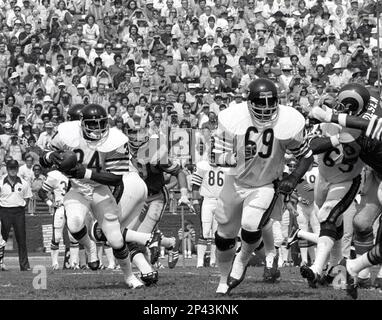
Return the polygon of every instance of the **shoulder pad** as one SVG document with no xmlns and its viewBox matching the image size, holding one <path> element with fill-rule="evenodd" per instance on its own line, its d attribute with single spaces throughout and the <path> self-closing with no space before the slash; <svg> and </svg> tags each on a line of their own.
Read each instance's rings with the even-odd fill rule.
<svg viewBox="0 0 382 320">
<path fill-rule="evenodd" d="M 228 131 L 228 133 L 238 135 L 244 135 L 248 127 L 252 125 L 251 123 L 251 119 L 247 104 L 247 102 L 243 102 L 239 104 L 232 108 L 228 108 L 219 113 L 218 117 L 219 121 L 219 129 L 222 131 Z"/>
<path fill-rule="evenodd" d="M 124 145 L 129 141 L 127 136 L 122 132 L 119 130 L 115 128 L 110 128 L 109 133 L 107 138 L 97 149 L 98 151 L 103 152 L 108 152 L 113 151 Z"/>
<path fill-rule="evenodd" d="M 305 119 L 302 114 L 295 109 L 291 107 L 280 105 L 279 108 L 279 113 L 278 118 L 274 127 L 275 137 L 279 140 L 286 140 L 290 139 L 294 137 L 305 128 Z"/>
<path fill-rule="evenodd" d="M 72 121 L 68 122 L 64 122 L 58 126 L 57 134 L 59 138 L 63 143 L 69 147 L 76 148 L 79 144 L 79 142 L 82 137 L 81 130 L 81 125 L 80 121 Z"/>
</svg>

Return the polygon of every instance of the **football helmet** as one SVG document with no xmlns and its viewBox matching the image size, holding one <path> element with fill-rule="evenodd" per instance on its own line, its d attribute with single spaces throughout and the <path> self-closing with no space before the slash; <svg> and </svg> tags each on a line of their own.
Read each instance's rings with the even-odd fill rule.
<svg viewBox="0 0 382 320">
<path fill-rule="evenodd" d="M 350 83 L 343 86 L 340 90 L 337 96 L 336 100 L 336 104 L 334 105 L 334 109 L 340 112 L 346 113 L 350 115 L 357 116 L 361 114 L 366 111 L 370 100 L 370 94 L 367 88 L 363 85 L 356 83 Z"/>
<path fill-rule="evenodd" d="M 149 136 L 148 135 L 144 129 L 139 130 L 134 128 L 129 128 L 127 131 L 127 135 L 129 139 L 129 148 L 130 152 L 134 157 L 137 155 L 139 148 L 144 147 L 142 146 L 146 145 L 149 140 Z"/>
<path fill-rule="evenodd" d="M 68 110 L 67 115 L 67 121 L 73 121 L 80 120 L 81 118 L 81 110 L 83 109 L 84 105 L 82 104 L 75 104 Z"/>
<path fill-rule="evenodd" d="M 84 107 L 81 111 L 81 124 L 83 132 L 84 138 L 91 141 L 99 141 L 107 137 L 109 130 L 109 125 L 107 113 L 105 109 L 101 105 L 95 104 L 89 104 Z"/>
<path fill-rule="evenodd" d="M 270 125 L 277 119 L 278 113 L 278 96 L 277 89 L 274 83 L 266 78 L 260 78 L 255 80 L 250 83 L 248 88 L 249 92 L 247 97 L 249 110 L 252 116 L 254 121 L 261 127 L 265 126 Z"/>
</svg>

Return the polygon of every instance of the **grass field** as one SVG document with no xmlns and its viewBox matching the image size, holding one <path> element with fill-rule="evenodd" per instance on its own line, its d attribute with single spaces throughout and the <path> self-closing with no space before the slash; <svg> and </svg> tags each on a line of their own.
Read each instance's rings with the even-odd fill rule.
<svg viewBox="0 0 382 320">
<path fill-rule="evenodd" d="M 122 273 L 118 271 L 62 270 L 56 271 L 50 270 L 50 256 L 30 256 L 30 262 L 32 269 L 41 268 L 35 266 L 45 266 L 47 271 L 47 288 L 38 290 L 33 288 L 33 280 L 37 273 L 30 272 L 19 272 L 17 257 L 6 257 L 6 263 L 10 271 L 0 272 L 0 299 L 128 299 L 162 299 L 175 300 L 179 299 L 192 300 L 216 299 L 215 292 L 218 281 L 218 268 L 211 268 L 195 269 L 196 259 L 186 259 L 186 267 L 182 268 L 182 261 L 180 261 L 175 269 L 168 269 L 166 260 L 159 260 L 167 267 L 159 270 L 160 276 L 158 286 L 136 290 L 128 290 L 122 282 Z M 317 289 L 311 289 L 300 275 L 297 267 L 287 267 L 281 268 L 281 281 L 276 284 L 267 284 L 262 282 L 263 269 L 259 267 L 249 267 L 247 276 L 243 283 L 232 292 L 231 296 L 225 299 L 258 299 L 277 300 L 281 299 L 314 300 L 349 300 L 344 291 L 321 287 Z M 382 291 L 371 289 L 369 290 L 359 290 L 359 299 L 382 300 Z"/>
</svg>

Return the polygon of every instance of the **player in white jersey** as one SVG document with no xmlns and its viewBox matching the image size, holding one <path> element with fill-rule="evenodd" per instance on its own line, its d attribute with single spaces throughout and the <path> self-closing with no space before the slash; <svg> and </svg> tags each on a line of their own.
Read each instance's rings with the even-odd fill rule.
<svg viewBox="0 0 382 320">
<path fill-rule="evenodd" d="M 40 160 L 42 165 L 49 166 L 56 164 L 59 168 L 63 161 L 62 152 L 69 149 L 78 155 L 78 161 L 75 167 L 65 172 L 71 179 L 71 188 L 64 198 L 64 204 L 66 212 L 68 229 L 77 240 L 85 239 L 90 242 L 85 222 L 87 212 L 91 211 L 102 230 L 104 237 L 113 249 L 114 254 L 123 272 L 125 281 L 128 287 L 135 288 L 143 286 L 132 272 L 126 241 L 133 240 L 148 245 L 153 238 L 152 234 L 138 234 L 134 231 L 125 229 L 122 234 L 120 222 L 121 218 L 121 211 L 111 191 L 109 186 L 135 187 L 132 183 L 128 185 L 123 182 L 129 178 L 121 175 L 129 169 L 129 162 L 128 139 L 122 132 L 115 128 L 109 128 L 107 114 L 101 105 L 91 104 L 84 107 L 81 111 L 82 116 L 81 121 L 74 121 L 63 123 L 59 126 L 56 134 L 52 139 L 50 147 L 52 151 L 44 155 Z M 96 250 L 89 253 L 91 262 L 98 262 Z M 139 179 L 128 182 L 139 182 Z M 136 192 L 142 191 L 137 187 Z M 110 172 L 120 172 L 116 174 Z"/>
<path fill-rule="evenodd" d="M 229 169 L 210 165 L 207 161 L 204 160 L 197 163 L 196 168 L 196 172 L 193 173 L 192 178 L 193 199 L 199 198 L 198 194 L 198 190 L 202 199 L 200 216 L 201 222 L 201 235 L 200 235 L 197 247 L 197 267 L 203 267 L 205 253 L 207 248 L 207 242 L 210 238 L 211 240 L 210 266 L 215 266 L 216 260 L 216 253 L 215 255 L 216 248 L 213 238 L 217 228 L 217 223 L 215 217 L 215 213 L 219 196 L 224 184 L 224 178 L 225 172 Z M 199 204 L 198 200 L 195 201 Z"/>
<path fill-rule="evenodd" d="M 216 216 L 218 227 L 215 236 L 218 263 L 220 272 L 220 281 L 217 290 L 217 294 L 227 294 L 243 280 L 249 259 L 253 251 L 260 243 L 263 229 L 267 229 L 271 224 L 271 213 L 279 194 L 289 195 L 294 189 L 298 182 L 309 168 L 314 158 L 305 138 L 305 119 L 299 112 L 290 107 L 278 105 L 278 96 L 276 87 L 273 82 L 266 79 L 256 79 L 250 83 L 249 88 L 248 101 L 222 111 L 219 115 L 219 127 L 213 148 L 214 152 L 211 161 L 219 165 L 236 165 L 226 173 L 224 186 L 219 198 Z M 266 256 L 267 269 L 271 273 L 270 278 L 276 275 L 277 260 L 272 232 L 262 234 Z M 296 170 L 280 181 L 276 180 L 282 177 L 285 161 L 284 157 L 287 149 L 299 160 Z M 241 251 L 236 256 L 232 265 L 235 249 L 235 240 L 241 227 Z M 281 208 L 273 210 L 279 215 L 276 219 L 280 220 Z M 274 184 L 278 181 L 276 191 Z"/>
<path fill-rule="evenodd" d="M 68 178 L 58 170 L 54 170 L 47 173 L 47 178 L 44 182 L 42 187 L 39 191 L 39 195 L 42 200 L 46 202 L 49 207 L 53 208 L 54 211 L 53 216 L 53 228 L 51 244 L 51 250 L 52 266 L 53 270 L 59 269 L 58 258 L 58 252 L 60 240 L 63 238 L 63 230 L 66 222 L 64 205 L 63 204 L 65 195 L 69 189 L 70 183 Z M 70 266 L 74 269 L 79 269 L 79 244 L 77 240 L 74 239 L 69 231 L 70 247 Z"/>
<path fill-rule="evenodd" d="M 315 184 L 314 197 L 315 203 L 319 209 L 318 214 L 318 219 L 320 223 L 320 234 L 317 245 L 316 258 L 314 264 L 310 267 L 303 265 L 300 269 L 301 275 L 308 280 L 310 287 L 317 287 L 317 282 L 321 277 L 330 253 L 330 266 L 336 266 L 342 258 L 342 238 L 344 233 L 343 218 L 343 214 L 350 207 L 355 205 L 354 200 L 358 192 L 361 182 L 361 178 L 360 174 L 363 167 L 363 163 L 359 158 L 360 149 L 353 144 L 341 143 L 338 138 L 341 132 L 357 137 L 361 134 L 359 130 L 343 128 L 340 125 L 324 123 L 320 125 L 321 135 L 317 135 L 310 140 L 310 146 L 314 153 L 318 155 L 318 164 L 319 174 Z"/>
</svg>

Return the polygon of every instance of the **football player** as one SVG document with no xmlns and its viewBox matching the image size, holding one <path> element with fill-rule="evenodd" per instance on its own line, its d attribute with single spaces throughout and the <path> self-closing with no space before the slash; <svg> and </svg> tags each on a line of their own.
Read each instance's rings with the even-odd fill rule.
<svg viewBox="0 0 382 320">
<path fill-rule="evenodd" d="M 218 133 L 215 138 L 211 161 L 219 165 L 235 166 L 226 173 L 224 185 L 219 197 L 216 218 L 218 224 L 215 240 L 220 277 L 217 294 L 223 295 L 228 293 L 239 284 L 244 278 L 248 263 L 254 249 L 258 247 L 262 237 L 266 256 L 266 266 L 276 274 L 277 260 L 272 231 L 262 235 L 262 229 L 268 228 L 271 224 L 271 212 L 279 194 L 288 195 L 292 192 L 301 178 L 309 168 L 313 160 L 313 156 L 305 136 L 305 118 L 293 108 L 279 105 L 277 89 L 272 81 L 260 78 L 253 81 L 248 85 L 249 93 L 246 101 L 220 112 Z M 285 162 L 284 156 L 288 149 L 298 160 L 296 169 L 280 181 L 276 181 L 282 176 Z M 234 259 L 236 238 L 241 227 L 241 249 Z M 282 209 L 273 210 L 280 215 Z"/>
<path fill-rule="evenodd" d="M 77 154 L 77 163 L 67 164 L 73 168 L 65 168 L 65 175 L 70 176 L 71 188 L 64 197 L 64 204 L 66 212 L 68 229 L 76 240 L 85 239 L 89 244 L 90 240 L 85 223 L 86 213 L 91 210 L 102 230 L 101 240 L 106 240 L 113 249 L 113 253 L 123 272 L 125 283 L 131 288 L 137 288 L 143 285 L 140 281 L 132 272 L 126 241 L 134 240 L 148 245 L 156 238 L 151 234 L 138 234 L 134 231 L 125 228 L 122 235 L 120 220 L 121 212 L 109 186 L 120 186 L 128 188 L 136 188 L 137 192 L 141 191 L 133 184 L 125 184 L 123 175 L 112 173 L 106 170 L 122 173 L 129 170 L 129 162 L 128 139 L 120 130 L 109 127 L 106 110 L 102 106 L 95 104 L 89 104 L 81 109 L 81 121 L 71 121 L 60 124 L 57 131 L 50 144 L 51 151 L 43 155 L 40 159 L 41 164 L 46 167 L 56 165 L 59 169 L 64 162 L 63 151 L 70 150 Z M 95 247 L 95 252 L 90 252 L 90 261 L 92 268 L 96 269 L 100 266 Z"/>
<path fill-rule="evenodd" d="M 316 107 L 312 109 L 312 113 L 315 118 L 323 122 L 331 122 L 339 124 L 342 126 L 362 130 L 362 134 L 356 137 L 340 133 L 337 138 L 341 141 L 345 141 L 354 145 L 360 149 L 360 158 L 374 171 L 369 178 L 367 190 L 364 195 L 365 199 L 361 209 L 356 215 L 353 222 L 355 235 L 355 240 L 357 255 L 360 254 L 356 259 L 346 261 L 347 279 L 348 280 L 347 291 L 353 298 L 357 298 L 357 279 L 355 278 L 359 272 L 371 266 L 382 263 L 382 235 L 381 218 L 374 246 L 373 243 L 373 234 L 372 227 L 375 220 L 377 219 L 381 209 L 381 190 L 382 158 L 381 127 L 381 109 L 378 103 L 378 96 L 371 95 L 368 89 L 361 85 L 351 84 L 348 94 L 344 97 L 340 106 L 343 112 L 335 113 L 330 109 L 324 110 Z"/>
<path fill-rule="evenodd" d="M 210 266 L 215 266 L 216 260 L 216 248 L 213 237 L 216 231 L 217 225 L 215 217 L 215 213 L 219 196 L 224 184 L 224 175 L 228 168 L 213 166 L 204 160 L 197 163 L 196 168 L 196 172 L 193 173 L 192 178 L 192 183 L 193 199 L 198 199 L 201 196 L 201 210 L 200 214 L 201 224 L 201 232 L 197 247 L 197 268 L 203 267 L 205 254 L 207 247 L 207 241 L 211 240 Z M 196 205 L 200 205 L 198 200 L 194 200 Z M 199 195 L 199 189 L 200 191 L 200 196 Z"/>
<path fill-rule="evenodd" d="M 1 271 L 7 271 L 7 268 L 5 267 L 3 262 L 5 249 L 6 243 L 6 242 L 3 238 L 0 231 L 0 272 Z M 1 220 L 0 222 L 0 229 L 1 231 Z"/>
<path fill-rule="evenodd" d="M 186 177 L 183 171 L 178 164 L 173 163 L 167 157 L 168 153 L 165 141 L 165 137 L 161 135 L 148 137 L 145 130 L 139 131 L 131 129 L 128 132 L 130 149 L 133 157 L 132 162 L 147 186 L 148 192 L 145 208 L 142 212 L 139 218 L 129 224 L 129 228 L 142 232 L 148 233 L 152 232 L 156 229 L 159 222 L 169 201 L 169 196 L 164 177 L 165 172 L 177 178 L 181 194 L 178 204 L 190 206 L 190 202 L 188 198 L 187 183 Z M 158 281 L 158 272 L 154 271 L 151 265 L 157 261 L 160 252 L 154 253 L 150 259 L 151 266 L 145 258 L 146 248 L 131 241 L 129 244 L 132 260 L 141 272 L 141 278 L 148 286 Z M 169 266 L 173 268 L 178 260 L 179 253 L 173 250 L 176 244 L 174 237 L 168 238 L 162 235 L 160 241 L 160 245 L 169 249 Z"/>
<path fill-rule="evenodd" d="M 65 211 L 63 203 L 64 197 L 70 186 L 69 179 L 58 170 L 48 172 L 47 177 L 38 193 L 40 198 L 47 203 L 48 206 L 54 209 L 53 218 L 53 230 L 51 244 L 51 250 L 52 266 L 53 270 L 59 270 L 58 255 L 59 244 L 62 237 L 65 224 Z M 79 269 L 79 243 L 72 236 L 69 231 L 70 247 L 70 267 L 74 269 Z M 53 198 L 49 196 L 53 194 Z"/>
</svg>

